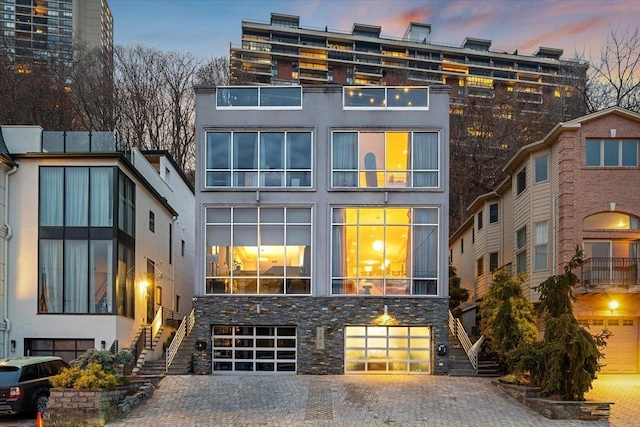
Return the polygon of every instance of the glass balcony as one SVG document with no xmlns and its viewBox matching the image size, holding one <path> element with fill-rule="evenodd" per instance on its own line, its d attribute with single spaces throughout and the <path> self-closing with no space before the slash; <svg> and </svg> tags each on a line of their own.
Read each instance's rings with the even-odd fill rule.
<svg viewBox="0 0 640 427">
<path fill-rule="evenodd" d="M 43 131 L 42 140 L 42 151 L 50 153 L 78 153 L 101 152 L 113 152 L 117 151 L 116 136 L 114 132 L 108 131 L 95 131 L 91 132 L 85 131 Z"/>
</svg>

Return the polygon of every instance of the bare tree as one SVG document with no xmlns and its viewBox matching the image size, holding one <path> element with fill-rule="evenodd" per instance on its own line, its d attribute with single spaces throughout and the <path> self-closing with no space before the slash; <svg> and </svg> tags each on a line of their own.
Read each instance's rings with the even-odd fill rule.
<svg viewBox="0 0 640 427">
<path fill-rule="evenodd" d="M 230 67 L 228 57 L 213 57 L 200 66 L 196 73 L 196 84 L 207 85 L 229 85 L 230 81 Z"/>
<path fill-rule="evenodd" d="M 589 111 L 596 111 L 613 106 L 618 106 L 640 112 L 640 40 L 638 26 L 634 29 L 628 28 L 624 31 L 617 27 L 610 28 L 606 44 L 597 60 L 589 61 L 588 81 L 586 95 Z"/>
</svg>

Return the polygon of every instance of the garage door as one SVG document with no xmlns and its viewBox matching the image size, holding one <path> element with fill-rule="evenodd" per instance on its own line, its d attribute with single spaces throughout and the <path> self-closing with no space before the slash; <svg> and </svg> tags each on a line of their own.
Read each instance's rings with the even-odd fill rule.
<svg viewBox="0 0 640 427">
<path fill-rule="evenodd" d="M 616 373 L 633 374 L 638 373 L 638 318 L 621 318 L 592 318 L 588 319 L 589 327 L 589 331 L 593 334 L 597 333 L 606 327 L 612 334 L 603 350 L 605 357 L 599 362 L 604 364 L 600 372 L 605 373 Z M 581 323 L 585 324 L 584 319 Z"/>
<path fill-rule="evenodd" d="M 290 373 L 296 373 L 296 328 L 291 326 L 214 326 L 212 338 L 213 373 L 221 373 L 238 372 L 273 373 L 277 372 Z"/>
<path fill-rule="evenodd" d="M 426 374 L 430 373 L 431 328 L 427 326 L 346 326 L 345 330 L 345 372 L 350 373 L 421 373 Z"/>
</svg>

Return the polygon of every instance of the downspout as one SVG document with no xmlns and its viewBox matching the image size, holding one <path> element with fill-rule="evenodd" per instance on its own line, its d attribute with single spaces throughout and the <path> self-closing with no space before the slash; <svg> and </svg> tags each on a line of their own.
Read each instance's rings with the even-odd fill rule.
<svg viewBox="0 0 640 427">
<path fill-rule="evenodd" d="M 9 241 L 12 236 L 12 229 L 9 223 L 9 176 L 13 174 L 17 171 L 18 167 L 14 166 L 13 168 L 5 173 L 5 187 L 4 200 L 5 214 L 4 221 L 7 233 L 4 239 L 4 253 L 3 260 L 4 264 L 3 275 L 3 305 L 4 321 L 6 325 L 4 332 L 4 358 L 9 357 L 9 335 L 11 328 L 11 323 L 8 316 L 8 252 Z"/>
</svg>

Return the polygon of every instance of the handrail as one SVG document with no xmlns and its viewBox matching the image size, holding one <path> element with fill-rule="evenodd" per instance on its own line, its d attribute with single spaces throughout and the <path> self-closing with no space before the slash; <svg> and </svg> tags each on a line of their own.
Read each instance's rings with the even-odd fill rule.
<svg viewBox="0 0 640 427">
<path fill-rule="evenodd" d="M 153 320 L 151 324 L 151 336 L 150 338 L 153 343 L 153 340 L 156 336 L 158 332 L 163 325 L 163 319 L 164 307 L 160 307 L 160 309 L 156 311 L 156 313 Z"/>
<path fill-rule="evenodd" d="M 119 343 L 117 339 L 114 341 L 109 349 L 109 352 L 113 354 L 117 354 L 119 351 Z"/>
<path fill-rule="evenodd" d="M 188 336 L 191 332 L 195 323 L 195 309 L 193 309 L 188 317 L 186 315 L 178 328 L 172 341 L 166 351 L 166 368 L 167 372 L 172 362 L 177 354 L 184 337 Z"/>
<path fill-rule="evenodd" d="M 484 340 L 483 336 L 474 344 L 472 344 L 464 328 L 459 319 L 455 318 L 449 310 L 449 327 L 451 332 L 461 343 L 471 363 L 473 368 L 477 370 L 478 364 L 478 351 L 480 346 Z"/>
</svg>

